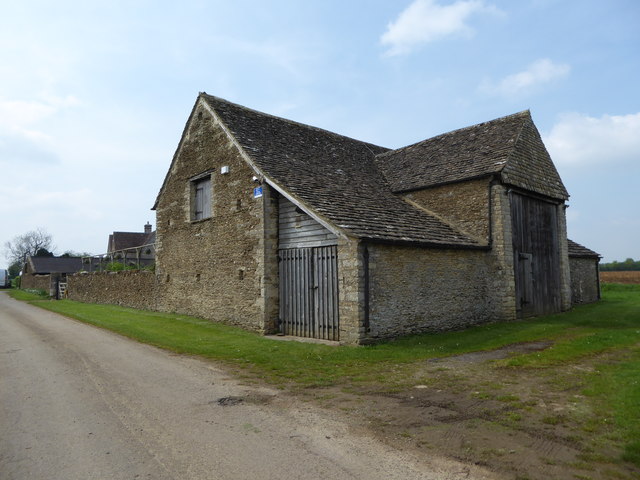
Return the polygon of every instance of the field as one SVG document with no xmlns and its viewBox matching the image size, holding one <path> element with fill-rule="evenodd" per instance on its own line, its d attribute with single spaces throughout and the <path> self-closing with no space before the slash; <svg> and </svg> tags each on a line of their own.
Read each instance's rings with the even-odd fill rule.
<svg viewBox="0 0 640 480">
<path fill-rule="evenodd" d="M 613 283 L 636 284 L 640 284 L 640 271 L 608 271 L 604 272 L 600 272 L 600 281 L 603 283 Z"/>
</svg>

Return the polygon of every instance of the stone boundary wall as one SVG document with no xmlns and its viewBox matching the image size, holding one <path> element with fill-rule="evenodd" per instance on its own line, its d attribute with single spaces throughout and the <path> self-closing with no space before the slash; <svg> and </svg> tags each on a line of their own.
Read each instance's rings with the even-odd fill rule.
<svg viewBox="0 0 640 480">
<path fill-rule="evenodd" d="M 51 280 L 50 275 L 42 275 L 25 274 L 21 276 L 20 289 L 34 289 L 43 290 L 49 293 Z"/>
<path fill-rule="evenodd" d="M 68 276 L 67 295 L 69 299 L 86 303 L 110 304 L 140 309 L 157 310 L 156 283 L 156 276 L 153 272 L 145 271 L 123 271 L 119 272 L 107 272 L 79 273 Z"/>
</svg>

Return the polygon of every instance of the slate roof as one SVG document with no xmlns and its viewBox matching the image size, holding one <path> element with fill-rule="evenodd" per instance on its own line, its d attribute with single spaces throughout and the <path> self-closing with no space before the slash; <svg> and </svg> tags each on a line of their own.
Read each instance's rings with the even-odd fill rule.
<svg viewBox="0 0 640 480">
<path fill-rule="evenodd" d="M 356 140 L 314 127 L 266 114 L 203 93 L 199 96 L 208 104 L 254 164 L 269 182 L 281 187 L 303 205 L 349 234 L 364 239 L 381 241 L 412 242 L 437 246 L 479 246 L 478 242 L 430 214 L 409 204 L 393 193 L 375 162 L 375 156 L 387 152 L 386 148 Z"/>
<path fill-rule="evenodd" d="M 78 257 L 29 257 L 28 261 L 32 267 L 32 271 L 29 273 L 36 274 L 49 274 L 53 272 L 60 273 L 74 273 L 83 270 L 82 258 Z"/>
<path fill-rule="evenodd" d="M 150 233 L 132 232 L 114 232 L 109 236 L 107 252 L 110 253 L 116 251 L 137 247 L 144 245 L 150 244 L 155 242 L 155 231 Z"/>
<path fill-rule="evenodd" d="M 568 240 L 568 255 L 571 257 L 597 258 L 601 258 L 601 255 L 594 251 L 569 239 Z"/>
<path fill-rule="evenodd" d="M 568 194 L 550 158 L 527 110 L 511 115 L 450 132 L 396 150 L 388 151 L 377 156 L 376 163 L 389 183 L 393 191 L 397 193 L 482 177 L 500 174 L 504 182 L 555 198 L 566 199 Z"/>
</svg>

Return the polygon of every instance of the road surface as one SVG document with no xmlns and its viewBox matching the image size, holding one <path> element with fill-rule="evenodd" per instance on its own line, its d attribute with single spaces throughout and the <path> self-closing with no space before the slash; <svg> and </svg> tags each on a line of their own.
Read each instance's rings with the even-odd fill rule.
<svg viewBox="0 0 640 480">
<path fill-rule="evenodd" d="M 211 362 L 173 354 L 11 299 L 5 292 L 0 292 L 0 476 L 1 480 L 178 479 L 297 479 L 451 479 L 492 478 L 488 473 L 447 460 L 419 458 L 390 448 L 361 433 L 355 433 L 340 418 L 270 389 L 242 385 Z"/>
</svg>

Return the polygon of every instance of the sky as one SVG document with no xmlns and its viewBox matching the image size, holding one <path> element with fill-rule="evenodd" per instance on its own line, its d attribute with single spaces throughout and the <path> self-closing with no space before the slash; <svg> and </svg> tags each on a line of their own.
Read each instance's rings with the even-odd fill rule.
<svg viewBox="0 0 640 480">
<path fill-rule="evenodd" d="M 114 231 L 142 231 L 147 220 L 156 226 L 152 207 L 198 93 L 202 91 L 256 109 L 390 148 L 401 147 L 442 133 L 528 109 L 571 196 L 567 213 L 568 237 L 602 254 L 604 262 L 640 257 L 640 4 L 637 0 L 298 0 L 66 1 L 0 1 L 0 267 L 5 243 L 28 231 L 41 227 L 53 235 L 56 255 L 70 250 L 98 254 L 106 252 L 108 235 Z"/>
</svg>

